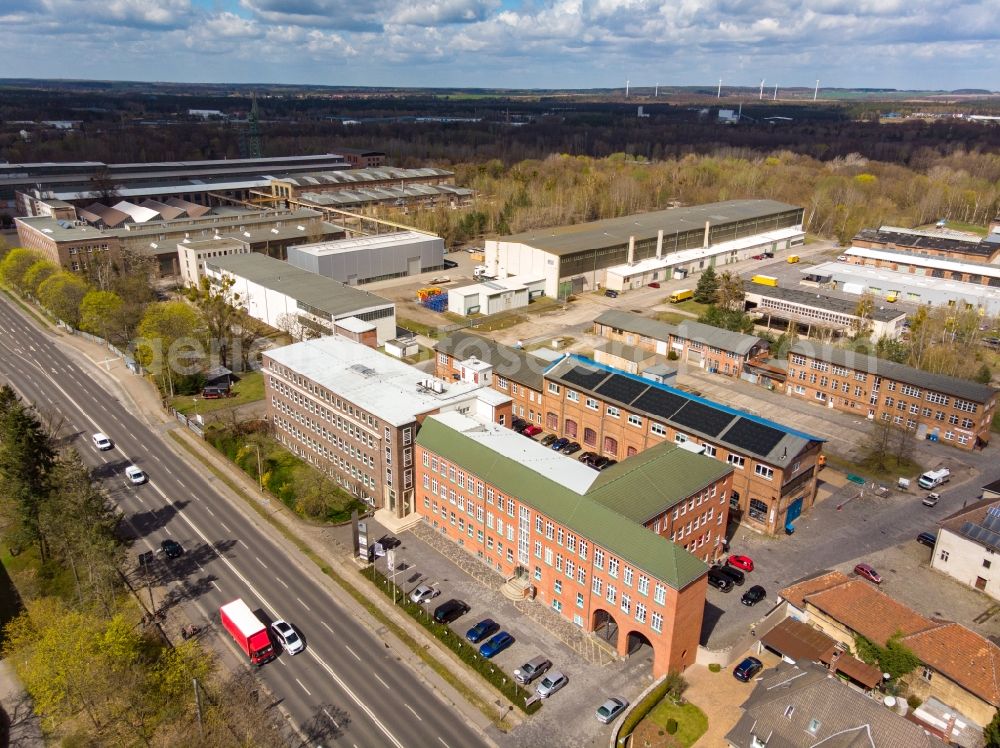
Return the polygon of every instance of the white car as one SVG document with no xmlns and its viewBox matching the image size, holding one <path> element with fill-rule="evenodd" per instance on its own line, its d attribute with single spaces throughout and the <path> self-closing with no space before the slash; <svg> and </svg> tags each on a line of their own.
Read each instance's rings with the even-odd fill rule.
<svg viewBox="0 0 1000 748">
<path fill-rule="evenodd" d="M 555 671 L 547 674 L 540 682 L 536 688 L 536 695 L 543 699 L 547 698 L 563 687 L 568 683 L 568 678 L 561 672 Z"/>
<path fill-rule="evenodd" d="M 629 702 L 623 698 L 617 697 L 611 697 L 600 707 L 596 710 L 596 717 L 598 721 L 604 724 L 608 724 L 615 720 L 628 706 Z"/>
<path fill-rule="evenodd" d="M 101 432 L 97 432 L 91 437 L 94 444 L 99 450 L 104 451 L 112 449 L 114 445 L 108 436 Z"/>
<path fill-rule="evenodd" d="M 412 591 L 410 595 L 410 600 L 415 603 L 425 603 L 436 597 L 440 594 L 440 590 L 434 588 L 428 585 L 421 584 Z"/>
<path fill-rule="evenodd" d="M 141 485 L 147 481 L 147 477 L 145 473 L 135 465 L 130 465 L 125 471 L 127 477 L 133 485 Z"/>
<path fill-rule="evenodd" d="M 304 642 L 291 625 L 284 620 L 278 619 L 271 624 L 271 629 L 275 637 L 286 652 L 290 655 L 294 655 L 304 650 Z"/>
</svg>

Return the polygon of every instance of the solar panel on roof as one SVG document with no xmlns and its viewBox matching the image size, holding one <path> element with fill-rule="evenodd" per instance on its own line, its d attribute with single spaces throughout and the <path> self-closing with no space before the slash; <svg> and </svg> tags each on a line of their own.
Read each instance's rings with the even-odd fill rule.
<svg viewBox="0 0 1000 748">
<path fill-rule="evenodd" d="M 993 548 L 1000 548 L 1000 533 L 969 522 L 965 522 L 960 530 L 960 534 L 975 541 Z"/>
<path fill-rule="evenodd" d="M 735 424 L 727 430 L 722 440 L 758 455 L 766 455 L 780 442 L 785 433 L 746 418 L 739 418 Z"/>
<path fill-rule="evenodd" d="M 649 413 L 668 418 L 687 402 L 686 398 L 651 386 L 647 391 L 638 397 L 631 405 Z"/>
<path fill-rule="evenodd" d="M 728 425 L 733 421 L 734 416 L 730 414 L 695 401 L 689 401 L 682 407 L 670 418 L 677 423 L 699 431 L 710 436 L 715 437 Z"/>
<path fill-rule="evenodd" d="M 628 404 L 644 391 L 649 388 L 649 384 L 640 382 L 624 376 L 618 375 L 612 375 L 595 390 L 597 393 L 620 402 Z"/>
<path fill-rule="evenodd" d="M 609 375 L 606 371 L 586 368 L 579 366 L 574 366 L 572 369 L 560 375 L 562 379 L 585 389 L 593 389 L 604 379 Z"/>
<path fill-rule="evenodd" d="M 994 507 L 989 509 L 985 518 L 984 517 L 983 525 L 989 529 L 995 531 L 1000 532 L 1000 507 Z"/>
</svg>

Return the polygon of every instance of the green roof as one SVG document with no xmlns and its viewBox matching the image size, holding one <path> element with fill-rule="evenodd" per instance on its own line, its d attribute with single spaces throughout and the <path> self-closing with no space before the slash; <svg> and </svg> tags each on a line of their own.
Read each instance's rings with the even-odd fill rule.
<svg viewBox="0 0 1000 748">
<path fill-rule="evenodd" d="M 680 546 L 642 526 L 635 517 L 648 513 L 655 500 L 662 510 L 671 500 L 662 495 L 666 486 L 675 504 L 732 469 L 728 466 L 668 444 L 661 445 L 629 458 L 599 475 L 586 493 L 581 494 L 505 455 L 500 451 L 441 422 L 432 416 L 425 419 L 417 437 L 417 443 L 440 456 L 454 462 L 484 481 L 618 556 L 623 560 L 679 591 L 707 572 L 706 564 Z"/>
</svg>

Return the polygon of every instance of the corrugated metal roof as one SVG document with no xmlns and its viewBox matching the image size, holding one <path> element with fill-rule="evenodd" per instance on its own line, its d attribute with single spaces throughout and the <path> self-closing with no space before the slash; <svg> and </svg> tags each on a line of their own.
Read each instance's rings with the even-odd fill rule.
<svg viewBox="0 0 1000 748">
<path fill-rule="evenodd" d="M 521 349 L 516 349 L 464 330 L 459 330 L 438 342 L 434 347 L 436 352 L 449 354 L 463 360 L 473 356 L 491 364 L 495 374 L 539 392 L 543 390 L 543 372 L 552 364 Z"/>
<path fill-rule="evenodd" d="M 670 335 L 704 343 L 722 350 L 744 355 L 761 342 L 759 337 L 731 331 L 694 321 L 685 321 L 675 325 L 654 320 L 634 313 L 617 310 L 609 310 L 596 317 L 595 322 L 662 341 L 667 341 Z"/>
</svg>

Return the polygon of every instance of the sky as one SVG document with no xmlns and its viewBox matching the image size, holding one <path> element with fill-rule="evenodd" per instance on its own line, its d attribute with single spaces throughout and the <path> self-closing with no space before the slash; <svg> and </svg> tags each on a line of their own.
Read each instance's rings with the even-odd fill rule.
<svg viewBox="0 0 1000 748">
<path fill-rule="evenodd" d="M 0 0 L 0 77 L 63 78 L 197 82 L 278 83 L 364 86 L 574 88 L 670 85 L 730 85 L 803 86 L 860 87 L 914 89 L 1000 88 L 999 0 L 103 0 Z"/>
</svg>

